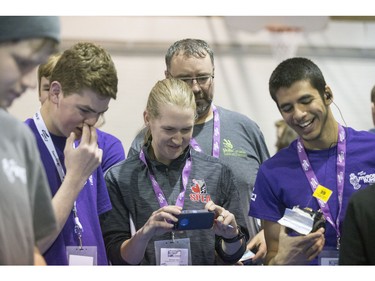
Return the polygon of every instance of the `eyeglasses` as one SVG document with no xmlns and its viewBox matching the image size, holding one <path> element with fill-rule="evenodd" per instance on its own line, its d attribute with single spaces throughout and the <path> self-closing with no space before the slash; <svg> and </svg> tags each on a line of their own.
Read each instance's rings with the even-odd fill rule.
<svg viewBox="0 0 375 281">
<path fill-rule="evenodd" d="M 211 83 L 211 78 L 214 78 L 214 75 L 207 75 L 195 77 L 174 77 L 168 72 L 169 75 L 173 78 L 177 78 L 183 81 L 188 84 L 188 85 L 192 87 L 194 84 L 194 79 L 198 85 L 202 87 L 206 85 L 210 81 Z"/>
</svg>

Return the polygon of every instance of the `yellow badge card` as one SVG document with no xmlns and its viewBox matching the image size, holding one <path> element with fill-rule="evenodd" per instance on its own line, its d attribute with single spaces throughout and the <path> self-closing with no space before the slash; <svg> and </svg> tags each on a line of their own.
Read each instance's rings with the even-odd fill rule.
<svg viewBox="0 0 375 281">
<path fill-rule="evenodd" d="M 318 185 L 318 186 L 313 194 L 313 196 L 321 200 L 325 203 L 328 201 L 332 193 L 332 191 L 325 187 L 321 185 Z"/>
</svg>

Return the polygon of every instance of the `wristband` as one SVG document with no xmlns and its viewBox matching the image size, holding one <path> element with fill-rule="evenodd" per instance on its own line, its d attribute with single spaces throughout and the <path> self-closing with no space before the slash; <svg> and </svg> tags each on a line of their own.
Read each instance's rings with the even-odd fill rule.
<svg viewBox="0 0 375 281">
<path fill-rule="evenodd" d="M 237 226 L 238 233 L 237 236 L 236 236 L 232 238 L 227 238 L 221 237 L 222 240 L 226 243 L 234 243 L 240 240 L 245 236 L 241 231 L 240 227 Z"/>
</svg>

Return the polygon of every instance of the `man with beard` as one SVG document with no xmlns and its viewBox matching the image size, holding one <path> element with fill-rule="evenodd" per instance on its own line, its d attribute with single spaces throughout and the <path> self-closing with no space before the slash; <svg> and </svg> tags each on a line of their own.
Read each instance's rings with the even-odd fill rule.
<svg viewBox="0 0 375 281">
<path fill-rule="evenodd" d="M 286 123 L 300 136 L 288 146 L 263 163 L 259 170 L 255 185 L 249 214 L 262 220 L 268 250 L 266 258 L 266 264 L 276 265 L 297 264 L 337 265 L 343 221 L 350 196 L 357 191 L 365 188 L 374 182 L 375 152 L 375 139 L 371 133 L 364 131 L 357 131 L 349 127 L 345 127 L 336 121 L 330 107 L 334 98 L 331 88 L 327 85 L 321 70 L 309 59 L 297 57 L 282 61 L 273 72 L 269 80 L 269 91 Z M 311 212 L 321 211 L 327 223 L 315 230 L 311 228 L 301 235 L 291 230 L 288 224 L 279 220 L 286 214 L 286 218 L 299 214 L 303 217 L 305 207 Z"/>
<path fill-rule="evenodd" d="M 220 159 L 232 169 L 239 187 L 240 205 L 246 220 L 247 228 L 251 237 L 246 248 L 257 252 L 253 259 L 252 263 L 261 263 L 267 251 L 263 233 L 256 219 L 248 216 L 250 198 L 258 169 L 261 163 L 270 156 L 262 133 L 257 124 L 244 115 L 213 104 L 214 82 L 214 55 L 212 49 L 205 41 L 198 39 L 183 39 L 172 44 L 165 55 L 166 67 L 165 74 L 166 78 L 178 78 L 187 83 L 192 89 L 195 95 L 197 116 L 194 127 L 191 145 L 195 150 L 200 151 Z M 137 135 L 130 148 L 128 155 L 139 152 L 144 143 L 145 129 Z"/>
</svg>

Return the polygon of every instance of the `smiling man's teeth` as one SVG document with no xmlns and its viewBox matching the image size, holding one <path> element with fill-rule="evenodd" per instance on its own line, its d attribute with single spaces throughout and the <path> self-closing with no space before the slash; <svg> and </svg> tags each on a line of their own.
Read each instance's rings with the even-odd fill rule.
<svg viewBox="0 0 375 281">
<path fill-rule="evenodd" d="M 306 127 L 312 123 L 312 120 L 309 121 L 301 124 L 298 125 L 303 128 Z"/>
</svg>

